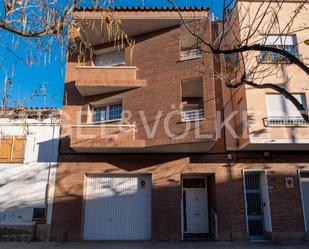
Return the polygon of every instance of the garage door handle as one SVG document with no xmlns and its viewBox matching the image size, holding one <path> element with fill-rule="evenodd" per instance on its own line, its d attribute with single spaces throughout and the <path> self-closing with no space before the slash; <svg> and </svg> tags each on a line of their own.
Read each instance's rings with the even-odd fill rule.
<svg viewBox="0 0 309 249">
<path fill-rule="evenodd" d="M 196 213 L 193 215 L 195 215 L 199 216 L 200 214 L 201 213 Z"/>
</svg>

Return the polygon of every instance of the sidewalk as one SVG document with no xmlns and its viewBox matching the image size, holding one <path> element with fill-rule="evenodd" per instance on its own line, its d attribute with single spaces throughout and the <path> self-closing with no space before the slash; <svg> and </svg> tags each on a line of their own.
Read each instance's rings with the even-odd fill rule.
<svg viewBox="0 0 309 249">
<path fill-rule="evenodd" d="M 244 249 L 248 248 L 253 249 L 309 249 L 309 242 L 107 242 L 103 243 L 97 242 L 98 243 L 90 242 L 72 242 L 68 243 L 54 242 L 36 242 L 32 243 L 16 242 L 8 242 L 0 243 L 0 249 L 68 249 L 217 249 L 221 248 L 226 249 Z"/>
</svg>

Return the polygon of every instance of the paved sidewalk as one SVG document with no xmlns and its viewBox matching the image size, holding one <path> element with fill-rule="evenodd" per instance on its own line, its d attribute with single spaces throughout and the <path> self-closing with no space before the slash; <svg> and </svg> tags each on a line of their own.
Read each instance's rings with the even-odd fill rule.
<svg viewBox="0 0 309 249">
<path fill-rule="evenodd" d="M 120 242 L 90 243 L 86 242 L 76 243 L 44 242 L 25 243 L 23 242 L 15 243 L 17 242 L 0 242 L 0 249 L 68 249 L 222 249 L 248 249 L 246 248 L 255 249 L 309 249 L 309 242 L 251 242 L 252 243 L 246 242 Z"/>
</svg>

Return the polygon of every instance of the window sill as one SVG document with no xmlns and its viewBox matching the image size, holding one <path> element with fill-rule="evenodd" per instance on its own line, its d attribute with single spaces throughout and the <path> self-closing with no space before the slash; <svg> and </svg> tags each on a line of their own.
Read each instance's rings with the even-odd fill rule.
<svg viewBox="0 0 309 249">
<path fill-rule="evenodd" d="M 99 121 L 95 121 L 90 124 L 96 124 L 94 125 L 101 124 L 112 123 L 121 121 L 123 119 L 115 119 L 111 120 Z"/>
<path fill-rule="evenodd" d="M 181 120 L 181 123 L 187 123 L 192 122 L 196 122 L 205 120 L 205 118 L 201 118 L 199 119 L 185 120 Z"/>
</svg>

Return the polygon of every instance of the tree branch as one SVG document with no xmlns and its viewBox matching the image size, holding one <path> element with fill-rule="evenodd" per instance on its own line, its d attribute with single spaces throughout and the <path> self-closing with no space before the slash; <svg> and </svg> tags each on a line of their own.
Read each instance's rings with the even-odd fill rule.
<svg viewBox="0 0 309 249">
<path fill-rule="evenodd" d="M 226 84 L 227 87 L 232 88 L 237 88 L 240 86 L 245 84 L 253 87 L 259 89 L 271 89 L 277 92 L 282 95 L 286 98 L 291 101 L 294 106 L 295 106 L 301 115 L 304 120 L 308 123 L 309 123 L 309 116 L 308 112 L 304 106 L 290 93 L 285 89 L 274 84 L 268 83 L 258 84 L 251 81 L 246 80 L 245 77 L 246 76 L 243 76 L 240 82 L 236 84 Z"/>
</svg>

